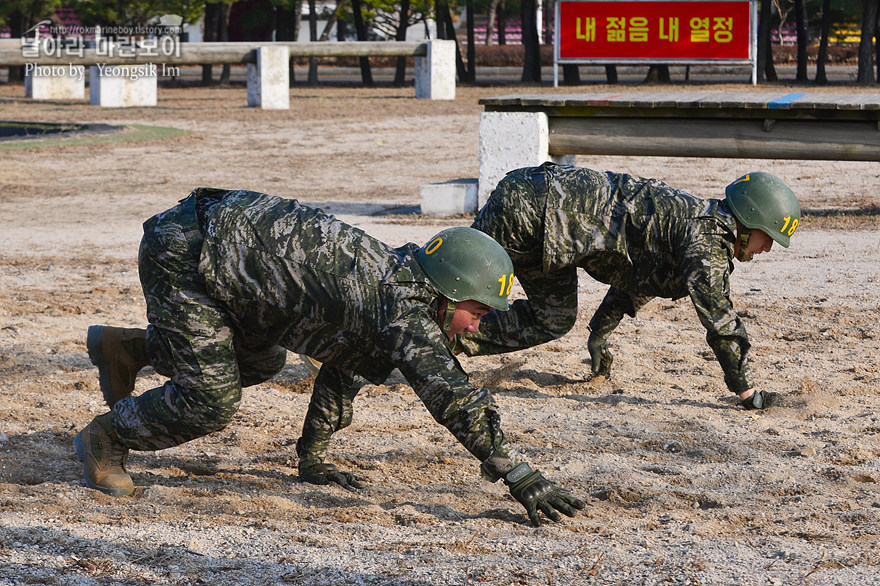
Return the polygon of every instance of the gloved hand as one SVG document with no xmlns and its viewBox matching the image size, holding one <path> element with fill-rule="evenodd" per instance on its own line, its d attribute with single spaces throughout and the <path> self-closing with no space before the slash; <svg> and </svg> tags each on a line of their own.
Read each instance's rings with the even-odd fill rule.
<svg viewBox="0 0 880 586">
<path fill-rule="evenodd" d="M 335 483 L 348 490 L 364 488 L 363 479 L 352 473 L 341 471 L 333 464 L 321 463 L 301 463 L 299 467 L 299 474 L 302 481 L 318 485 L 327 485 L 331 483 Z"/>
<path fill-rule="evenodd" d="M 753 395 L 741 401 L 741 405 L 747 410 L 764 409 L 764 408 L 780 406 L 784 403 L 781 395 L 777 393 L 759 390 L 756 390 Z"/>
<path fill-rule="evenodd" d="M 608 349 L 606 340 L 598 335 L 591 333 L 587 344 L 591 359 L 591 369 L 594 376 L 603 376 L 610 379 L 610 369 L 614 358 Z"/>
<path fill-rule="evenodd" d="M 504 480 L 508 487 L 512 496 L 525 507 L 529 518 L 534 527 L 541 526 L 538 511 L 542 511 L 552 522 L 558 522 L 560 518 L 559 511 L 570 517 L 574 517 L 577 509 L 583 509 L 587 504 L 574 497 L 566 490 L 558 487 L 544 478 L 540 471 L 532 470 L 527 463 L 521 463 L 508 473 Z"/>
</svg>

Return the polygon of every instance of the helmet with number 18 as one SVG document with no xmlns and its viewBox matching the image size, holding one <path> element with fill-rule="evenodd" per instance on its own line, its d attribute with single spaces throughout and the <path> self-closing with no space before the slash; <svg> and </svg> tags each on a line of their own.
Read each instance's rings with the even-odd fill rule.
<svg viewBox="0 0 880 586">
<path fill-rule="evenodd" d="M 417 251 L 417 260 L 433 285 L 452 302 L 474 300 L 496 309 L 505 311 L 509 308 L 508 298 L 514 276 L 513 265 L 506 251 L 494 239 L 482 232 L 468 227 L 455 227 L 441 231 Z"/>
<path fill-rule="evenodd" d="M 760 229 L 775 241 L 784 247 L 789 247 L 791 237 L 798 228 L 801 212 L 797 198 L 789 187 L 779 178 L 771 174 L 763 172 L 755 172 L 742 176 L 726 187 L 726 201 L 733 214 L 742 225 L 749 229 Z"/>
</svg>

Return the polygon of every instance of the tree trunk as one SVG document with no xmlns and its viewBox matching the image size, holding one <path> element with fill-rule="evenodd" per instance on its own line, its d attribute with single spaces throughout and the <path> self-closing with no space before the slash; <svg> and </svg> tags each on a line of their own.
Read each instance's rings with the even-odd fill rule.
<svg viewBox="0 0 880 586">
<path fill-rule="evenodd" d="M 499 6 L 498 19 L 498 45 L 506 45 L 506 24 L 507 20 L 506 7 L 506 0 L 502 0 Z"/>
<path fill-rule="evenodd" d="M 279 6 L 277 10 L 276 31 L 276 40 L 281 41 L 297 41 L 298 29 L 300 20 L 299 15 L 295 13 L 297 9 L 285 8 Z M 290 86 L 293 87 L 295 82 L 294 59 L 291 57 L 289 61 L 289 76 Z"/>
<path fill-rule="evenodd" d="M 348 25 L 344 20 L 339 20 L 336 33 L 337 41 L 341 42 L 345 41 L 347 37 L 347 33 Z M 341 11 L 342 7 L 347 3 L 347 0 L 337 0 L 337 11 Z"/>
<path fill-rule="evenodd" d="M 493 45 L 493 38 L 494 30 L 498 13 L 498 7 L 502 0 L 491 0 L 488 9 L 486 35 L 486 45 Z"/>
<path fill-rule="evenodd" d="M 316 0 L 308 0 L 309 12 L 309 38 L 310 42 L 317 42 L 317 21 Z M 309 60 L 309 66 L 307 82 L 308 86 L 318 86 L 318 65 L 317 58 L 311 57 Z"/>
<path fill-rule="evenodd" d="M 831 0 L 823 0 L 821 25 L 820 34 L 820 44 L 817 57 L 817 63 L 816 76 L 815 80 L 817 84 L 826 85 L 828 82 L 826 72 L 827 53 L 828 43 L 828 38 L 830 30 L 830 14 Z"/>
<path fill-rule="evenodd" d="M 357 39 L 360 41 L 367 41 L 367 33 L 361 9 L 361 0 L 352 0 L 352 7 L 355 24 Z M 372 76 L 371 69 L 368 57 L 360 57 L 359 60 L 362 78 L 363 83 L 365 87 L 374 87 L 374 82 Z"/>
<path fill-rule="evenodd" d="M 323 31 L 319 38 L 319 42 L 325 42 L 329 40 L 331 32 L 335 24 L 337 26 L 338 14 L 342 9 L 347 0 L 337 0 L 336 7 L 334 11 L 329 15 Z"/>
<path fill-rule="evenodd" d="M 618 84 L 618 75 L 616 65 L 610 64 L 605 65 L 606 78 L 608 84 Z"/>
<path fill-rule="evenodd" d="M 857 83 L 868 84 L 875 83 L 873 63 L 873 49 L 872 42 L 877 30 L 878 8 L 880 5 L 880 0 L 863 0 L 864 7 L 863 14 L 861 35 L 858 53 L 858 62 Z"/>
<path fill-rule="evenodd" d="M 302 0 L 295 0 L 293 4 L 293 21 L 291 25 L 292 29 L 292 36 L 291 40 L 294 42 L 298 42 L 298 35 L 301 24 L 302 4 Z"/>
<path fill-rule="evenodd" d="M 18 8 L 10 12 L 7 22 L 10 32 L 10 39 L 19 39 L 23 38 L 28 30 L 40 20 L 41 14 L 39 14 L 40 6 L 35 4 L 25 10 Z M 25 82 L 25 66 L 8 66 L 8 82 L 13 83 Z"/>
<path fill-rule="evenodd" d="M 808 18 L 806 0 L 795 0 L 795 15 L 797 46 L 797 56 L 796 81 L 808 81 L 807 66 L 807 47 L 809 42 L 807 26 Z"/>
<path fill-rule="evenodd" d="M 521 17 L 522 39 L 524 50 L 524 64 L 521 81 L 538 83 L 541 82 L 541 64 L 540 49 L 537 31 L 536 0 L 521 0 Z"/>
<path fill-rule="evenodd" d="M 569 63 L 571 64 L 562 64 L 563 76 L 563 85 L 580 85 L 581 81 L 580 77 L 578 64 Z"/>
<path fill-rule="evenodd" d="M 459 80 L 466 80 L 467 72 L 464 63 L 459 44 L 457 40 L 457 36 L 451 14 L 451 11 L 447 8 L 444 16 L 447 32 L 447 38 L 455 41 L 456 51 L 456 63 L 457 73 Z"/>
<path fill-rule="evenodd" d="M 777 81 L 778 79 L 773 62 L 771 38 L 772 16 L 772 4 L 771 0 L 761 0 L 759 24 L 758 37 L 758 43 L 757 68 L 758 80 L 765 79 L 771 82 Z"/>
<path fill-rule="evenodd" d="M 204 25 L 204 31 L 203 38 L 204 42 L 214 42 L 217 38 L 218 23 L 220 7 L 218 3 L 211 3 L 205 4 Z M 210 85 L 212 81 L 212 77 L 213 69 L 211 64 L 206 64 L 202 66 L 201 85 Z"/>
<path fill-rule="evenodd" d="M 219 20 L 219 41 L 224 42 L 229 42 L 229 23 L 230 5 L 225 3 L 220 3 Z M 230 64 L 224 64 L 222 68 L 221 74 L 219 82 L 222 85 L 228 85 L 230 82 L 230 75 L 231 69 Z"/>
<path fill-rule="evenodd" d="M 279 5 L 276 9 L 276 16 L 275 37 L 277 41 L 292 41 L 292 10 Z"/>
<path fill-rule="evenodd" d="M 435 17 L 437 28 L 437 35 L 438 39 L 447 40 L 454 40 L 456 44 L 456 66 L 458 79 L 462 81 L 467 79 L 467 71 L 464 64 L 457 38 L 449 7 L 447 0 L 437 0 L 435 4 Z"/>
<path fill-rule="evenodd" d="M 405 41 L 407 32 L 409 16 L 410 0 L 401 0 L 400 11 L 399 9 L 400 19 L 396 34 L 396 40 L 399 42 Z M 406 57 L 401 56 L 397 58 L 394 86 L 400 87 L 405 85 L 406 61 Z"/>
<path fill-rule="evenodd" d="M 657 65 L 651 65 L 644 81 L 646 82 L 661 83 L 671 83 L 671 79 L 668 64 L 659 64 Z"/>
<path fill-rule="evenodd" d="M 435 20 L 437 31 L 437 38 L 440 40 L 451 40 L 447 35 L 446 20 L 444 15 L 449 12 L 448 1 L 446 0 L 435 0 Z"/>
<path fill-rule="evenodd" d="M 466 0 L 466 7 L 467 15 L 466 19 L 467 37 L 467 69 L 465 81 L 469 82 L 475 82 L 476 73 L 475 52 L 474 16 L 474 0 Z"/>
</svg>

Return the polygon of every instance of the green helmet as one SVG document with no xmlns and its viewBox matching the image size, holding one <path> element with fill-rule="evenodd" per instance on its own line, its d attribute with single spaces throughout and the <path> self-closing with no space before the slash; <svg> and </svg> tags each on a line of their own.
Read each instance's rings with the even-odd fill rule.
<svg viewBox="0 0 880 586">
<path fill-rule="evenodd" d="M 732 212 L 742 225 L 750 229 L 760 229 L 782 246 L 789 247 L 791 237 L 798 227 L 801 214 L 800 207 L 796 197 L 790 188 L 780 179 L 772 174 L 761 172 L 755 172 L 743 176 L 726 187 L 726 201 Z"/>
<path fill-rule="evenodd" d="M 475 300 L 499 310 L 508 310 L 508 298 L 514 276 L 513 265 L 506 251 L 492 238 L 484 233 L 470 227 L 455 227 L 441 231 L 416 252 L 416 258 L 432 284 L 446 297 L 453 302 Z"/>
</svg>

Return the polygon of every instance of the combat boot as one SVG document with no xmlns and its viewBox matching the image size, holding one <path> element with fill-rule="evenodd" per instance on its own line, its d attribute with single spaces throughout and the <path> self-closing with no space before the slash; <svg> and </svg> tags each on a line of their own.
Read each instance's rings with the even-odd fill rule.
<svg viewBox="0 0 880 586">
<path fill-rule="evenodd" d="M 113 496 L 129 496 L 134 490 L 133 482 L 125 467 L 129 449 L 119 441 L 110 421 L 111 415 L 109 412 L 96 418 L 75 437 L 74 446 L 77 456 L 84 465 L 83 481 L 87 486 Z"/>
<path fill-rule="evenodd" d="M 124 328 L 94 325 L 89 327 L 87 339 L 88 354 L 92 363 L 99 368 L 99 383 L 105 401 L 111 409 L 117 401 L 131 395 L 134 389 L 137 373 L 144 367 L 149 365 L 146 343 L 146 329 Z"/>
</svg>

